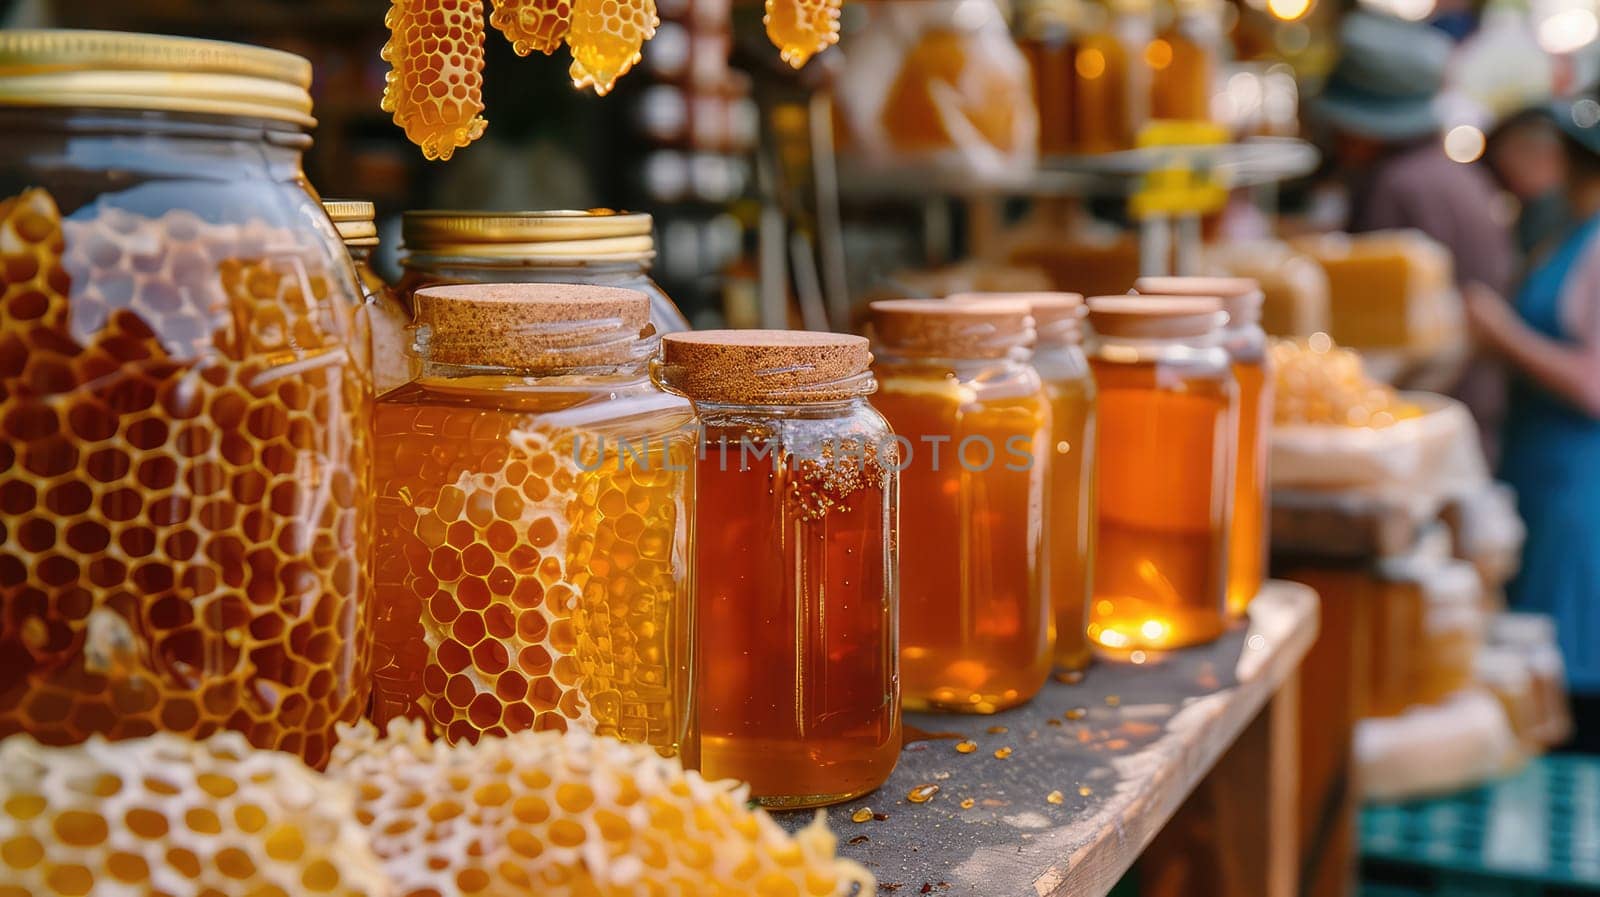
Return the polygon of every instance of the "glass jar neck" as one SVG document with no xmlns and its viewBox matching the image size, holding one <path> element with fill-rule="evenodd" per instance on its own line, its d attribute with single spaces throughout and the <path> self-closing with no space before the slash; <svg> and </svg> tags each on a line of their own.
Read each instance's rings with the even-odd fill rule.
<svg viewBox="0 0 1600 897">
<path fill-rule="evenodd" d="M 1095 340 L 1090 354 L 1100 360 L 1121 363 L 1138 363 L 1168 361 L 1183 362 L 1201 362 L 1216 361 L 1226 364 L 1228 354 L 1222 349 L 1223 333 L 1220 329 L 1199 336 L 1179 338 L 1143 339 L 1101 336 Z"/>
<path fill-rule="evenodd" d="M 442 255 L 419 252 L 408 252 L 401 257 L 401 265 L 408 271 L 415 271 L 437 276 L 474 281 L 473 272 L 495 272 L 502 275 L 521 270 L 536 270 L 544 275 L 559 274 L 581 275 L 597 282 L 607 278 L 627 279 L 647 276 L 651 268 L 652 258 L 606 259 L 581 259 L 575 258 L 543 259 L 535 257 L 508 257 L 461 255 Z"/>
<path fill-rule="evenodd" d="M 768 404 L 695 401 L 695 407 L 703 422 L 715 423 L 721 420 L 759 418 L 775 420 L 822 420 L 848 417 L 869 408 L 866 396 L 858 396 L 838 400 L 809 403 Z"/>
<path fill-rule="evenodd" d="M 645 388 L 650 386 L 647 362 L 640 361 L 625 364 L 541 369 L 487 365 L 471 365 L 451 364 L 430 360 L 423 354 L 417 381 L 451 382 L 477 378 L 492 378 L 506 381 L 507 388 L 568 390 L 576 388 L 617 389 Z"/>
<path fill-rule="evenodd" d="M 28 109 L 0 107 L 0 127 L 12 142 L 27 141 L 30 154 L 47 159 L 53 152 L 62 164 L 78 168 L 96 168 L 111 172 L 136 172 L 145 180 L 152 174 L 168 174 L 182 179 L 259 177 L 265 176 L 278 181 L 303 179 L 302 155 L 312 142 L 305 130 L 291 123 L 252 118 L 147 110 L 89 109 Z"/>
<path fill-rule="evenodd" d="M 1025 370 L 1033 355 L 1033 350 L 1026 348 L 1013 349 L 1007 356 L 995 358 L 982 358 L 912 354 L 897 354 L 892 348 L 878 347 L 875 351 L 875 367 L 886 369 L 942 368 L 962 378 L 976 377 L 989 372 L 1004 372 Z"/>
</svg>

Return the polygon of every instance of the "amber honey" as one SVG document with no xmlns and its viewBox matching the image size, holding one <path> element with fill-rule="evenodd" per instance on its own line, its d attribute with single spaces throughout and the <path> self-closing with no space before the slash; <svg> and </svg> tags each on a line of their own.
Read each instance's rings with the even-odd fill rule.
<svg viewBox="0 0 1600 897">
<path fill-rule="evenodd" d="M 1183 0 L 1178 4 L 1175 19 L 1149 42 L 1144 54 L 1151 73 L 1150 111 L 1152 118 L 1195 121 L 1210 121 L 1222 37 L 1217 10 L 1203 0 Z"/>
<path fill-rule="evenodd" d="M 577 727 L 693 758 L 689 653 L 692 639 L 685 534 L 693 445 L 689 405 L 652 387 L 642 365 L 653 344 L 644 294 L 589 286 L 438 287 L 417 296 L 423 372 L 413 382 L 384 396 L 377 409 L 378 585 L 374 718 L 381 726 L 397 716 L 421 719 L 433 734 L 457 742 L 523 730 Z M 468 339 L 455 335 L 457 318 L 480 329 Z M 498 318 L 472 319 L 470 306 L 481 306 Z"/>
<path fill-rule="evenodd" d="M 324 200 L 323 204 L 350 256 L 364 298 L 364 309 L 372 333 L 373 376 L 376 392 L 381 394 L 406 382 L 411 376 L 406 329 L 411 317 L 388 284 L 377 274 L 371 263 L 372 252 L 379 244 L 374 205 L 370 202 L 351 200 Z"/>
<path fill-rule="evenodd" d="M 872 304 L 873 326 L 880 342 L 879 389 L 872 402 L 910 447 L 902 460 L 901 593 L 901 651 L 905 706 L 912 709 L 991 713 L 1023 703 L 1037 692 L 1050 672 L 1054 621 L 1044 578 L 1044 509 L 1051 434 L 1050 406 L 1037 373 L 1023 361 L 1033 334 L 1027 305 L 1021 302 L 976 304 L 925 300 L 892 300 Z"/>
<path fill-rule="evenodd" d="M 1086 28 L 1073 53 L 1073 134 L 1077 151 L 1090 154 L 1125 150 L 1136 146 L 1138 134 L 1149 118 L 1150 70 L 1145 56 L 1150 27 L 1147 7 L 1134 0 L 1121 0 L 1105 6 L 1087 5 Z"/>
<path fill-rule="evenodd" d="M 1268 465 L 1272 424 L 1274 417 L 1274 377 L 1265 333 L 1259 325 L 1263 295 L 1256 281 L 1244 278 L 1198 277 L 1146 277 L 1134 284 L 1139 293 L 1158 295 L 1206 295 L 1220 297 L 1229 319 L 1220 336 L 1221 344 L 1228 353 L 1238 391 L 1237 433 L 1233 442 L 1233 490 L 1228 569 L 1228 612 L 1235 617 L 1243 615 L 1265 580 L 1268 553 L 1269 499 Z"/>
<path fill-rule="evenodd" d="M 1091 322 L 1101 338 L 1090 361 L 1098 391 L 1098 516 L 1095 590 L 1088 635 L 1097 643 L 1113 651 L 1174 648 L 1209 641 L 1223 632 L 1232 490 L 1231 449 L 1238 393 L 1225 351 L 1196 344 L 1215 339 L 1221 311 L 1217 300 L 1146 297 L 1108 297 L 1090 301 Z"/>
<path fill-rule="evenodd" d="M 768 807 L 805 807 L 837 802 L 876 789 L 893 770 L 900 747 L 900 693 L 895 625 L 897 486 L 887 425 L 862 399 L 872 387 L 865 341 L 857 337 L 768 331 L 709 331 L 666 338 L 659 380 L 695 399 L 704 431 L 697 467 L 694 553 L 698 651 L 695 670 L 702 771 L 707 778 L 747 780 L 753 797 Z"/>
</svg>

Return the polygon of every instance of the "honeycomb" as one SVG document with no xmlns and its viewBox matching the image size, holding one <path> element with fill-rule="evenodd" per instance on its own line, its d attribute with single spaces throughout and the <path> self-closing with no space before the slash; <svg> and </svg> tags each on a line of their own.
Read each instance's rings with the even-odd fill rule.
<svg viewBox="0 0 1600 897">
<path fill-rule="evenodd" d="M 369 488 L 367 351 L 357 323 L 355 285 L 332 276 L 329 252 L 262 224 L 217 225 L 180 210 L 152 219 L 102 205 L 86 206 L 64 223 L 48 193 L 33 189 L 0 205 L 0 431 L 0 737 L 24 731 L 49 744 L 74 744 L 97 732 L 119 740 L 166 730 L 201 738 L 224 728 L 242 731 L 253 745 L 295 752 L 315 766 L 326 762 L 335 722 L 358 719 L 366 703 L 368 647 L 355 636 L 366 624 L 370 574 L 357 549 L 370 540 L 364 498 Z"/>
<path fill-rule="evenodd" d="M 764 22 L 769 39 L 780 51 L 780 58 L 796 69 L 803 67 L 811 57 L 835 44 L 838 40 L 840 15 L 843 0 L 766 0 Z"/>
<path fill-rule="evenodd" d="M 1339 426 L 1382 428 L 1421 414 L 1421 408 L 1402 399 L 1392 387 L 1372 379 L 1366 374 L 1361 356 L 1355 351 L 1337 346 L 1324 334 L 1316 334 L 1306 340 L 1276 340 L 1271 348 L 1271 364 L 1275 378 L 1274 418 L 1279 424 L 1319 424 Z"/>
<path fill-rule="evenodd" d="M 381 106 L 429 160 L 448 160 L 456 149 L 468 145 L 484 133 L 482 90 L 485 32 L 481 0 L 394 0 L 384 22 L 392 34 L 380 55 L 390 66 Z"/>
<path fill-rule="evenodd" d="M 451 747 L 427 741 L 416 722 L 401 721 L 380 741 L 371 726 L 343 732 L 330 772 L 356 785 L 358 817 L 372 834 L 374 848 L 403 896 L 539 894 L 543 897 L 693 894 L 705 897 L 789 897 L 876 893 L 873 878 L 864 868 L 835 856 L 836 840 L 821 819 L 790 837 L 763 810 L 747 808 L 747 788 L 731 781 L 709 782 L 644 748 L 581 733 L 528 732 Z"/>
<path fill-rule="evenodd" d="M 97 738 L 72 748 L 48 748 L 23 735 L 0 743 L 0 894 L 18 897 L 121 897 L 125 895 L 318 895 L 322 897 L 387 897 L 395 892 L 356 817 L 353 793 L 324 779 L 287 754 L 254 750 L 237 733 L 223 733 L 199 743 L 168 734 L 114 743 Z"/>
<path fill-rule="evenodd" d="M 652 38 L 659 23 L 654 0 L 573 0 L 572 19 L 567 41 L 573 57 L 570 73 L 574 86 L 580 89 L 592 86 L 597 94 L 603 96 L 610 92 L 618 78 L 625 74 L 639 61 L 643 44 Z"/>
<path fill-rule="evenodd" d="M 535 51 L 548 55 L 560 47 L 569 29 L 572 12 L 572 0 L 491 0 L 492 11 L 488 21 L 511 42 L 516 53 L 524 57 Z"/>
<path fill-rule="evenodd" d="M 426 720 L 430 732 L 454 743 L 524 730 L 580 727 L 673 751 L 683 731 L 687 662 L 681 659 L 687 604 L 680 526 L 685 488 L 681 472 L 632 463 L 617 464 L 614 441 L 605 458 L 576 463 L 570 435 L 528 427 L 528 415 L 470 407 L 385 401 L 378 408 L 379 618 L 377 624 L 374 718 L 381 726 L 400 716 Z M 691 449 L 685 444 L 672 466 L 686 467 Z"/>
</svg>

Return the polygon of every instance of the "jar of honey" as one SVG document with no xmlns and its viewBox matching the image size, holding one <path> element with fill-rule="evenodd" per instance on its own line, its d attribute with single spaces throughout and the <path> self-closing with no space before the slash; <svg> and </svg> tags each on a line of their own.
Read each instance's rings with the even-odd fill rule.
<svg viewBox="0 0 1600 897">
<path fill-rule="evenodd" d="M 1034 333 L 1028 305 L 1022 301 L 973 303 L 910 299 L 873 302 L 869 310 L 879 352 L 875 368 L 881 387 L 873 402 L 893 428 L 900 446 L 903 522 L 901 533 L 901 660 L 907 709 L 992 713 L 1026 702 L 1041 688 L 1051 669 L 1053 616 L 1045 584 L 1045 492 L 1050 459 L 1051 419 L 1049 398 L 1028 359 Z"/>
<path fill-rule="evenodd" d="M 793 331 L 727 330 L 669 334 L 663 340 L 656 380 L 695 402 L 703 434 L 696 465 L 697 491 L 693 540 L 698 647 L 695 673 L 703 776 L 749 782 L 752 798 L 769 807 L 812 807 L 846 800 L 878 788 L 893 770 L 901 747 L 896 542 L 898 487 L 890 430 L 865 399 L 876 388 L 865 338 Z"/>
<path fill-rule="evenodd" d="M 1032 4 L 1026 9 L 1021 23 L 1018 44 L 1028 61 L 1033 83 L 1033 91 L 1039 114 L 1039 152 L 1046 156 L 1071 154 L 1076 148 L 1073 108 L 1075 40 L 1082 18 L 1082 0 L 1052 0 Z"/>
<path fill-rule="evenodd" d="M 1092 658 L 1087 633 L 1089 605 L 1092 596 L 1095 516 L 1095 385 L 1083 348 L 1083 296 L 1075 293 L 992 293 L 951 295 L 951 301 L 1026 301 L 1035 323 L 1036 345 L 1030 362 L 1039 375 L 1050 405 L 1052 426 L 1049 442 L 1045 512 L 1044 579 L 1055 619 L 1055 664 L 1069 670 L 1084 670 Z"/>
<path fill-rule="evenodd" d="M 409 308 L 412 294 L 420 287 L 439 284 L 529 282 L 587 284 L 639 290 L 651 298 L 651 321 L 659 334 L 687 330 L 690 326 L 670 297 L 649 276 L 655 253 L 652 216 L 597 209 L 523 212 L 409 211 L 402 216 L 402 275 L 396 289 L 402 303 Z"/>
<path fill-rule="evenodd" d="M 1270 515 L 1268 466 L 1274 410 L 1273 377 L 1267 347 L 1267 336 L 1260 324 L 1264 296 L 1256 281 L 1245 278 L 1211 277 L 1141 277 L 1134 285 L 1139 294 L 1218 296 L 1229 319 L 1221 334 L 1221 345 L 1229 354 L 1238 388 L 1237 438 L 1234 445 L 1233 511 L 1228 564 L 1228 610 L 1231 615 L 1242 616 L 1264 582 L 1267 566 Z"/>
<path fill-rule="evenodd" d="M 488 284 L 429 287 L 414 294 L 417 378 L 380 398 L 376 412 L 377 574 L 373 718 L 381 726 L 398 716 L 422 719 L 431 733 L 455 743 L 522 730 L 580 727 L 694 761 L 691 682 L 692 616 L 687 535 L 694 441 L 691 405 L 654 387 L 646 366 L 657 345 L 647 295 L 633 290 L 569 284 Z"/>
<path fill-rule="evenodd" d="M 1211 121 L 1213 97 L 1218 84 L 1218 73 L 1224 40 L 1220 4 L 1215 0 L 1174 0 L 1172 20 L 1146 45 L 1145 58 L 1152 75 L 1150 107 L 1154 119 L 1197 121 Z"/>
<path fill-rule="evenodd" d="M 327 762 L 337 724 L 357 721 L 368 702 L 371 489 L 369 340 L 352 266 L 300 167 L 311 125 L 310 63 L 291 54 L 229 43 L 112 32 L 0 30 L 0 318 L 0 559 L 0 737 L 23 731 L 48 744 L 141 737 L 163 729 L 200 739 L 222 729 L 239 730 L 253 745 L 296 753 L 316 767 Z"/>
<path fill-rule="evenodd" d="M 1149 120 L 1151 77 L 1145 50 L 1154 33 L 1147 0 L 1111 0 L 1104 4 L 1085 4 L 1083 31 L 1073 56 L 1075 80 L 1072 103 L 1076 151 L 1089 154 L 1126 150 L 1135 147 L 1139 132 Z"/>
<path fill-rule="evenodd" d="M 371 202 L 352 200 L 324 200 L 323 205 L 350 255 L 362 292 L 372 335 L 374 379 L 377 392 L 381 394 L 406 382 L 411 376 L 408 352 L 408 339 L 405 331 L 411 316 L 400 303 L 390 287 L 371 266 L 371 254 L 379 244 L 374 206 Z"/>
<path fill-rule="evenodd" d="M 1233 476 L 1231 462 L 1238 394 L 1228 354 L 1219 344 L 1226 316 L 1217 298 L 1117 296 L 1089 299 L 1089 322 L 1097 337 L 1090 359 L 1098 391 L 1098 515 L 1095 589 L 1088 635 L 1099 645 L 1114 651 L 1171 649 L 1213 640 L 1224 631 Z"/>
</svg>

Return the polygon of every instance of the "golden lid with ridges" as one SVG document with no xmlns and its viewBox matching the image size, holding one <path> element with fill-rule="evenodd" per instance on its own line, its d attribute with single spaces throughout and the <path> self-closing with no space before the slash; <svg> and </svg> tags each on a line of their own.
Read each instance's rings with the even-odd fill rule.
<svg viewBox="0 0 1600 897">
<path fill-rule="evenodd" d="M 342 241 L 348 246 L 376 246 L 379 242 L 377 229 L 375 223 L 375 208 L 373 202 L 357 200 L 323 200 L 322 205 L 334 223 Z"/>
<path fill-rule="evenodd" d="M 311 62 L 297 55 L 256 46 L 195 38 L 93 30 L 18 30 L 0 30 L 0 105 L 18 106 L 144 109 L 265 118 L 311 127 Z"/>
<path fill-rule="evenodd" d="M 591 259 L 648 257 L 653 255 L 652 219 L 649 214 L 619 212 L 607 209 L 504 212 L 437 210 L 412 210 L 402 216 L 403 241 L 407 252 L 435 255 L 483 256 L 500 258 Z"/>
</svg>

